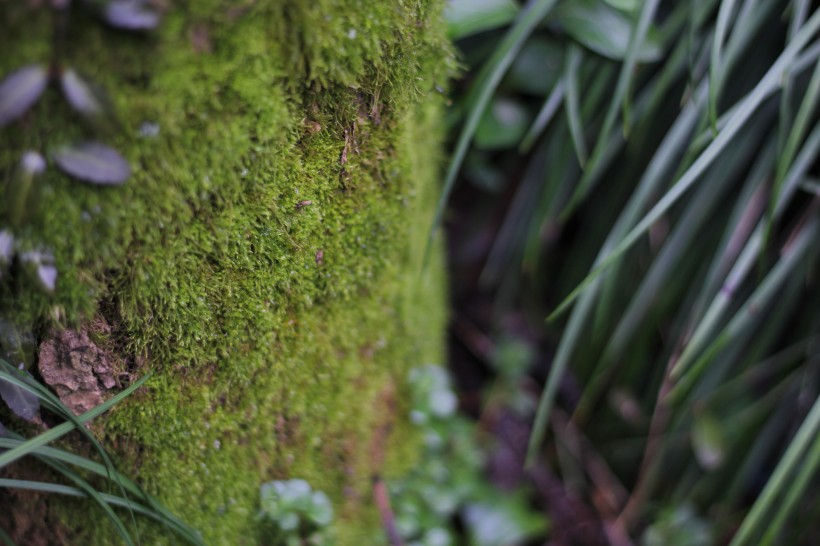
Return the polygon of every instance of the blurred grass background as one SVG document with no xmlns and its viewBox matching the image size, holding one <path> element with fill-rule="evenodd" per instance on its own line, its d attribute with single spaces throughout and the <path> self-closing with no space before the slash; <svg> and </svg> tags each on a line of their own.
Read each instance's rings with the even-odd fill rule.
<svg viewBox="0 0 820 546">
<path fill-rule="evenodd" d="M 448 229 L 454 307 L 451 358 L 462 401 L 496 437 L 495 480 L 535 484 L 539 504 L 551 515 L 553 544 L 816 544 L 820 537 L 817 469 L 820 462 L 820 299 L 818 289 L 819 172 L 820 12 L 817 2 L 776 0 L 672 1 L 650 0 L 450 0 L 447 11 L 451 35 L 460 50 L 464 70 L 453 91 L 449 120 L 453 149 L 437 221 Z"/>
</svg>

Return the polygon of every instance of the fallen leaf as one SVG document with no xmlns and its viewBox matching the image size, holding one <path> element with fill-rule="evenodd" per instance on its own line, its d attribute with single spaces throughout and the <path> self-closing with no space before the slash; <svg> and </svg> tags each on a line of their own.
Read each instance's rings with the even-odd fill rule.
<svg viewBox="0 0 820 546">
<path fill-rule="evenodd" d="M 0 84 L 0 127 L 4 126 L 18 118 L 28 110 L 38 99 L 46 87 L 49 79 L 46 67 L 39 65 L 28 65 L 10 74 Z"/>
<path fill-rule="evenodd" d="M 53 153 L 53 157 L 59 168 L 68 174 L 78 179 L 101 185 L 118 185 L 124 183 L 129 177 L 131 172 L 128 162 L 114 149 L 95 142 L 86 142 L 77 145 L 61 147 Z"/>
</svg>

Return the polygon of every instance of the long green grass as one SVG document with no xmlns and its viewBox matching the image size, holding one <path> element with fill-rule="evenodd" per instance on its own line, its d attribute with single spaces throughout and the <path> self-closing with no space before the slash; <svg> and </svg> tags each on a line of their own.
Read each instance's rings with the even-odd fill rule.
<svg viewBox="0 0 820 546">
<path fill-rule="evenodd" d="M 176 517 L 128 477 L 117 471 L 106 451 L 85 424 L 106 412 L 141 387 L 151 375 L 144 376 L 105 402 L 83 414 L 76 416 L 49 389 L 0 358 L 0 380 L 36 397 L 41 406 L 65 421 L 30 438 L 26 438 L 4 427 L 0 439 L 0 469 L 27 457 L 36 459 L 52 470 L 55 476 L 60 476 L 74 486 L 58 483 L 0 478 L 0 488 L 10 488 L 86 498 L 94 502 L 116 530 L 125 545 L 139 544 L 135 514 L 145 516 L 154 520 L 184 541 L 191 544 L 202 544 L 199 534 Z M 103 463 L 48 446 L 72 431 L 79 431 L 84 438 L 92 444 Z M 132 521 L 129 527 L 115 511 L 113 507 L 124 508 Z M 0 538 L 8 545 L 14 544 L 10 536 L 0 529 Z M 97 489 L 105 484 L 120 494 L 111 494 Z"/>
<path fill-rule="evenodd" d="M 484 258 L 482 284 L 497 294 L 497 309 L 515 308 L 548 321 L 536 326 L 555 345 L 533 426 L 528 455 L 529 462 L 553 462 L 544 447 L 555 426 L 554 407 L 568 411 L 631 491 L 611 522 L 638 539 L 665 526 L 663 514 L 692 500 L 716 544 L 730 536 L 731 545 L 794 543 L 807 537 L 794 522 L 820 517 L 817 503 L 806 506 L 818 468 L 820 364 L 818 274 L 820 207 L 817 188 L 820 139 L 820 8 L 804 0 L 708 0 L 704 2 L 568 0 L 558 2 L 527 1 L 511 24 L 485 13 L 487 25 L 471 25 L 468 34 L 455 35 L 469 68 L 456 104 L 455 143 L 437 218 L 440 222 L 455 181 L 478 184 L 482 164 L 520 164 L 526 167 L 494 177 L 497 189 L 508 196 L 504 217 Z M 530 120 L 523 130 L 506 125 L 495 104 L 517 107 Z M 620 414 L 612 393 L 634 402 L 645 418 L 634 422 Z M 532 80 L 550 72 L 551 81 L 536 92 L 520 82 L 525 60 Z M 567 378 L 581 385 L 579 399 L 570 401 L 560 394 Z M 504 138 L 473 141 L 486 124 Z M 541 66 L 525 58 L 529 47 L 544 52 Z M 508 11 L 510 2 L 485 3 Z M 548 58 L 562 59 L 560 67 L 549 67 Z"/>
</svg>

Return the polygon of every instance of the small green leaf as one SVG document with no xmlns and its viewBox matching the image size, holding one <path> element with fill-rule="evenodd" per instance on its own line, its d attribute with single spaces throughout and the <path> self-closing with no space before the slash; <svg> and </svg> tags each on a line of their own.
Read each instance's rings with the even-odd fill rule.
<svg viewBox="0 0 820 546">
<path fill-rule="evenodd" d="M 606 3 L 615 8 L 628 13 L 634 12 L 638 8 L 639 4 L 639 0 L 604 0 Z"/>
<path fill-rule="evenodd" d="M 28 65 L 10 74 L 0 84 L 0 127 L 4 126 L 23 115 L 38 99 L 46 87 L 49 79 L 47 68 L 41 65 Z"/>
<path fill-rule="evenodd" d="M 504 337 L 496 345 L 490 359 L 490 363 L 495 370 L 503 377 L 510 379 L 514 379 L 522 377 L 527 371 L 534 360 L 536 354 L 534 348 L 528 343 L 522 340 L 509 337 Z"/>
<path fill-rule="evenodd" d="M 445 17 L 449 25 L 448 34 L 451 39 L 456 40 L 484 31 L 494 29 L 510 23 L 518 13 L 519 7 L 511 0 L 450 0 L 447 4 L 445 10 Z"/>
<path fill-rule="evenodd" d="M 465 177 L 476 187 L 488 193 L 498 193 L 503 187 L 506 174 L 496 163 L 492 161 L 488 154 L 477 150 L 472 150 L 468 155 L 465 161 L 464 172 Z"/>
<path fill-rule="evenodd" d="M 547 96 L 561 76 L 564 55 L 563 46 L 553 41 L 538 37 L 530 40 L 526 43 L 510 68 L 507 78 L 507 83 L 513 88 L 519 91 L 541 97 Z"/>
<path fill-rule="evenodd" d="M 333 520 L 333 511 L 330 501 L 324 492 L 312 490 L 308 482 L 302 479 L 293 479 L 285 481 L 274 481 L 263 484 L 260 488 L 260 499 L 261 509 L 259 517 L 271 521 L 288 537 L 297 535 L 300 530 L 304 532 L 309 531 L 313 528 L 319 528 L 327 526 Z M 307 524 L 307 529 L 303 523 Z"/>
<path fill-rule="evenodd" d="M 573 38 L 586 47 L 605 57 L 615 60 L 623 60 L 626 55 L 634 25 L 627 15 L 607 4 L 602 0 L 573 0 L 559 4 L 554 11 L 552 20 Z M 637 56 L 640 61 L 651 61 L 659 59 L 663 51 L 655 29 L 651 27 Z"/>
<path fill-rule="evenodd" d="M 320 491 L 315 491 L 311 497 L 312 505 L 308 511 L 308 515 L 315 525 L 322 527 L 326 526 L 333 520 L 333 510 L 330 502 L 326 494 Z"/>
<path fill-rule="evenodd" d="M 499 496 L 491 500 L 467 505 L 463 511 L 463 516 L 470 539 L 470 544 L 477 546 L 503 546 L 520 543 L 537 537 L 544 534 L 548 527 L 546 518 L 541 514 L 532 510 L 524 499 L 521 491 L 510 495 Z"/>
<path fill-rule="evenodd" d="M 641 543 L 645 546 L 691 546 L 707 544 L 712 544 L 714 539 L 711 524 L 706 520 L 699 517 L 691 504 L 686 504 L 674 506 L 662 511 L 655 521 L 644 532 Z"/>
<path fill-rule="evenodd" d="M 299 524 L 299 518 L 297 514 L 293 512 L 286 512 L 278 519 L 279 527 L 284 531 L 292 531 L 298 528 Z"/>
<path fill-rule="evenodd" d="M 516 146 L 528 128 L 529 116 L 527 111 L 519 102 L 505 98 L 499 98 L 494 100 L 490 107 L 481 119 L 475 134 L 475 144 L 477 148 L 488 150 L 497 150 Z"/>
<path fill-rule="evenodd" d="M 692 431 L 692 445 L 697 459 L 702 468 L 708 471 L 717 469 L 722 465 L 725 459 L 726 451 L 726 444 L 725 435 L 720 425 L 711 414 L 704 412 L 700 412 L 696 414 L 694 424 Z"/>
<path fill-rule="evenodd" d="M 114 149 L 95 142 L 87 142 L 75 145 L 61 147 L 53 153 L 53 157 L 59 168 L 68 174 L 78 179 L 101 185 L 118 185 L 123 183 L 130 177 L 130 167 L 127 161 Z"/>
<path fill-rule="evenodd" d="M 442 527 L 434 527 L 434 528 L 427 530 L 424 535 L 422 544 L 425 546 L 453 546 L 456 542 L 453 536 L 453 533 L 447 529 Z"/>
</svg>

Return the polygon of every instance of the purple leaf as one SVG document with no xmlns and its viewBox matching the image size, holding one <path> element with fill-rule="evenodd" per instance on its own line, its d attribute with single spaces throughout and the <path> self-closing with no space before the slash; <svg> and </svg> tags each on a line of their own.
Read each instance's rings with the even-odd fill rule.
<svg viewBox="0 0 820 546">
<path fill-rule="evenodd" d="M 0 127 L 4 126 L 24 114 L 38 99 L 47 85 L 49 78 L 47 68 L 41 65 L 28 65 L 10 74 L 0 84 Z"/>
<path fill-rule="evenodd" d="M 81 78 L 73 69 L 67 69 L 62 73 L 61 80 L 61 87 L 66 98 L 73 108 L 78 112 L 83 115 L 91 117 L 103 114 L 105 109 L 105 98 L 102 90 Z"/>
<path fill-rule="evenodd" d="M 40 406 L 38 397 L 34 394 L 12 383 L 5 380 L 0 375 L 0 395 L 14 414 L 30 422 L 39 412 Z"/>
<path fill-rule="evenodd" d="M 56 268 L 52 265 L 40 265 L 37 269 L 37 273 L 38 279 L 43 289 L 50 293 L 54 292 L 56 285 L 57 275 L 58 273 Z"/>
<path fill-rule="evenodd" d="M 30 175 L 37 175 L 43 173 L 46 167 L 46 163 L 43 157 L 36 151 L 28 150 L 30 151 L 25 152 L 21 160 L 21 166 L 26 173 Z"/>
<path fill-rule="evenodd" d="M 128 163 L 116 150 L 96 142 L 87 142 L 75 145 L 61 147 L 53 153 L 53 158 L 59 168 L 69 175 L 81 180 L 101 185 L 120 185 L 130 177 L 130 167 Z"/>
<path fill-rule="evenodd" d="M 107 5 L 105 11 L 105 18 L 108 23 L 115 27 L 130 30 L 149 30 L 155 28 L 159 23 L 159 13 L 146 8 L 145 3 L 139 0 L 114 0 Z"/>
<path fill-rule="evenodd" d="M 14 253 L 14 238 L 12 234 L 9 230 L 3 229 L 5 230 L 0 230 L 0 275 L 2 275 L 3 269 L 11 263 Z"/>
<path fill-rule="evenodd" d="M 20 261 L 26 266 L 26 270 L 29 274 L 45 292 L 52 294 L 55 290 L 58 272 L 54 264 L 54 258 L 50 251 L 44 250 L 32 250 L 18 254 Z"/>
</svg>

